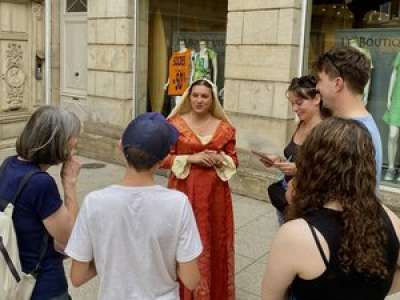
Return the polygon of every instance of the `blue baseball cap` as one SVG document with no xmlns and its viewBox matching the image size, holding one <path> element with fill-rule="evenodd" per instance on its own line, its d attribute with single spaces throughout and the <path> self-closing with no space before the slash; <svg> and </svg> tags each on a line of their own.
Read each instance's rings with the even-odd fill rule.
<svg viewBox="0 0 400 300">
<path fill-rule="evenodd" d="M 178 130 L 166 120 L 162 114 L 156 112 L 146 113 L 140 115 L 129 123 L 122 136 L 122 145 L 125 152 L 130 146 L 141 150 L 158 161 L 163 160 L 169 152 L 171 147 L 177 142 L 179 135 Z"/>
</svg>

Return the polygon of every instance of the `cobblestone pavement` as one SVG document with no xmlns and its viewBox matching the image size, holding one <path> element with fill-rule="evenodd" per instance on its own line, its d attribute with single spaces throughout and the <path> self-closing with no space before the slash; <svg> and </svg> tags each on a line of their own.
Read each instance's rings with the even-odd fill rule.
<svg viewBox="0 0 400 300">
<path fill-rule="evenodd" d="M 274 208 L 268 203 L 237 195 L 233 195 L 233 199 L 235 219 L 236 282 L 237 292 L 236 300 L 260 300 L 260 285 L 263 273 L 265 269 L 266 259 L 271 242 L 278 228 Z M 78 195 L 80 202 L 88 192 L 97 189 L 102 188 L 108 185 L 119 182 L 123 175 L 123 167 L 112 164 L 104 163 L 81 157 L 80 159 L 84 165 L 91 168 L 83 168 L 80 175 L 78 189 Z M 70 288 L 70 292 L 74 300 L 95 300 L 99 284 L 97 278 L 93 280 L 79 289 Z M 59 167 L 54 167 L 50 169 L 50 172 L 57 180 L 59 171 Z M 0 160 L 14 152 L 4 150 L 0 152 Z M 162 185 L 166 185 L 166 177 L 157 176 L 157 182 Z M 400 294 L 395 296 L 389 297 L 385 300 L 400 300 Z M 65 263 L 68 275 L 69 269 L 70 261 L 67 259 Z M 101 166 L 93 164 L 102 164 L 102 168 L 93 168 Z"/>
</svg>

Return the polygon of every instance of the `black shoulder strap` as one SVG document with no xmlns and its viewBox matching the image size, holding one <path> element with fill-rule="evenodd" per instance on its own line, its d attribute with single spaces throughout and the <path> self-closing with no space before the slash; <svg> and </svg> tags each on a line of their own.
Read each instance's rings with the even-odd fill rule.
<svg viewBox="0 0 400 300">
<path fill-rule="evenodd" d="M 21 278 L 13 262 L 10 257 L 8 252 L 3 242 L 3 238 L 4 237 L 0 236 L 0 251 L 2 254 L 4 259 L 14 278 L 17 282 L 21 282 Z"/>
<path fill-rule="evenodd" d="M 49 236 L 45 228 L 45 231 L 41 245 L 38 262 L 33 270 L 30 274 L 36 278 L 39 274 L 41 270 L 41 264 L 47 252 L 48 246 Z M 15 207 L 16 202 L 22 191 L 25 186 L 34 174 L 40 173 L 43 171 L 37 170 L 32 170 L 25 175 L 21 181 L 14 197 L 11 201 Z"/>
<path fill-rule="evenodd" d="M 26 185 L 35 173 L 40 173 L 43 171 L 37 170 L 33 170 L 24 175 L 21 181 L 13 198 L 9 201 L 0 198 L 0 210 L 3 211 L 9 203 L 13 203 L 14 207 L 19 197 Z M 43 259 L 47 252 L 49 237 L 47 230 L 44 234 L 43 239 L 40 250 L 39 259 L 37 264 L 34 269 L 31 273 L 34 277 L 38 277 L 37 276 L 40 272 L 41 267 L 40 266 Z M 7 158 L 2 164 L 0 168 L 0 179 L 4 172 L 6 166 L 10 158 Z"/>
<path fill-rule="evenodd" d="M 8 163 L 11 158 L 12 157 L 8 157 L 8 158 L 4 160 L 0 167 L 0 179 L 1 181 L 4 172 Z M 7 206 L 9 202 L 1 197 L 0 198 L 0 211 L 4 211 L 4 210 Z"/>
<path fill-rule="evenodd" d="M 36 278 L 39 274 L 41 270 L 41 264 L 47 252 L 49 239 L 49 234 L 45 231 L 42 242 L 40 250 L 39 258 L 38 262 L 33 270 L 30 274 Z"/>
<path fill-rule="evenodd" d="M 11 203 L 15 206 L 15 204 L 22 191 L 32 176 L 37 173 L 38 173 L 42 172 L 37 170 L 33 170 L 24 175 L 24 176 L 19 184 L 16 192 L 11 200 L 5 200 L 7 199 L 0 198 L 0 211 L 4 211 L 4 210 L 10 202 Z M 12 157 L 8 157 L 2 164 L 0 168 L 0 181 L 6 168 L 6 166 L 11 158 Z"/>
<path fill-rule="evenodd" d="M 329 263 L 321 245 L 320 241 L 317 235 L 315 228 L 307 221 L 307 223 L 312 233 L 313 237 L 315 241 L 321 256 L 326 267 L 327 269 Z"/>
<path fill-rule="evenodd" d="M 25 174 L 20 183 L 14 196 L 11 200 L 10 202 L 15 206 L 16 202 L 18 199 L 21 193 L 28 182 L 34 174 L 39 173 L 42 171 L 33 170 Z"/>
</svg>

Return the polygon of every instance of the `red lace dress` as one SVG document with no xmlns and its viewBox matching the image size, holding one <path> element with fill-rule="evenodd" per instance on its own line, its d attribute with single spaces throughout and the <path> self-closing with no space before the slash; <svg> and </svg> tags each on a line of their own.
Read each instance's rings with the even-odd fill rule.
<svg viewBox="0 0 400 300">
<path fill-rule="evenodd" d="M 221 179 L 215 168 L 208 168 L 197 165 L 191 165 L 190 170 L 186 178 L 180 180 L 172 171 L 169 180 L 169 187 L 181 191 L 187 195 L 192 205 L 203 244 L 204 250 L 199 259 L 199 266 L 201 274 L 201 280 L 197 289 L 192 292 L 186 289 L 181 284 L 180 295 L 182 300 L 235 300 L 234 275 L 234 228 L 231 192 L 227 181 Z M 222 151 L 236 167 L 238 163 L 235 147 L 235 129 L 227 122 L 221 121 L 216 131 L 208 143 L 204 144 L 198 136 L 192 131 L 183 118 L 178 115 L 171 118 L 170 121 L 180 132 L 179 140 L 163 163 L 163 168 L 172 168 L 177 156 L 188 155 L 207 150 Z"/>
</svg>

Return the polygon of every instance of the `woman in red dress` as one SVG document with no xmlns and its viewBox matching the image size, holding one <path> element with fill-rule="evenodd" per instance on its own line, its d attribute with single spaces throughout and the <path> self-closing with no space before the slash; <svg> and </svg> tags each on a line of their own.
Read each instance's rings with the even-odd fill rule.
<svg viewBox="0 0 400 300">
<path fill-rule="evenodd" d="M 235 299 L 234 276 L 234 229 L 231 192 L 227 181 L 235 174 L 238 163 L 235 147 L 235 131 L 219 102 L 215 86 L 209 80 L 199 80 L 192 83 L 183 96 L 181 101 L 169 116 L 169 120 L 180 132 L 179 140 L 164 162 L 163 167 L 171 169 L 168 187 L 181 191 L 187 195 L 192 205 L 203 244 L 204 250 L 199 259 L 199 265 L 202 278 L 198 287 L 192 292 L 186 289 L 181 285 L 180 297 L 184 300 L 231 300 Z"/>
</svg>

